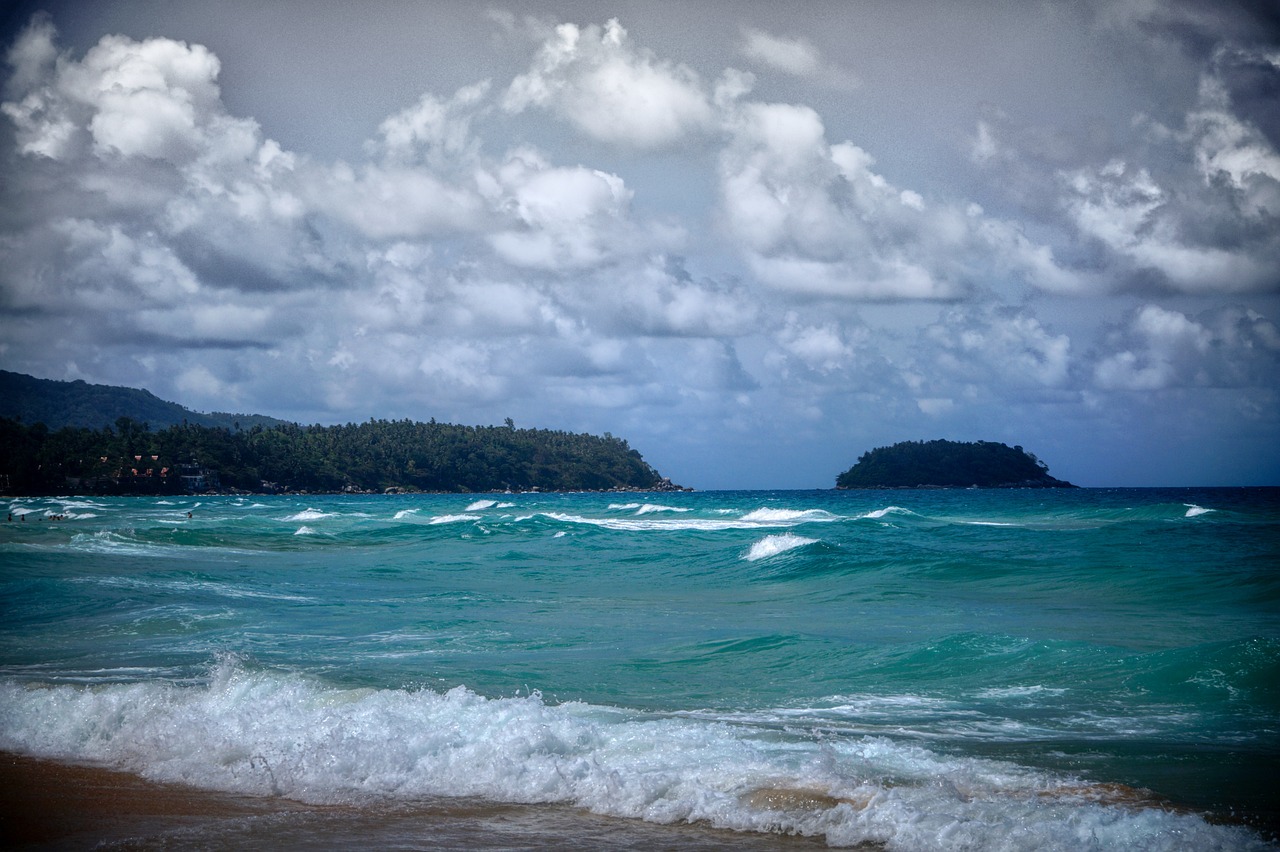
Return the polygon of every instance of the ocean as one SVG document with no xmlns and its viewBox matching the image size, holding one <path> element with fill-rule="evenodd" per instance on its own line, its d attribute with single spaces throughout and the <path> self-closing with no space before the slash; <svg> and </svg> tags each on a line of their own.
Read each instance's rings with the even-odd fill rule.
<svg viewBox="0 0 1280 852">
<path fill-rule="evenodd" d="M 1276 849 L 1280 768 L 1280 489 L 1076 489 L 1071 490 L 771 491 L 635 494 L 193 496 L 189 498 L 4 498 L 12 519 L 0 526 L 0 751 L 257 801 L 260 809 L 140 836 L 141 844 L 313 848 L 357 842 L 371 848 L 806 848 L 822 845 L 898 850 Z"/>
</svg>

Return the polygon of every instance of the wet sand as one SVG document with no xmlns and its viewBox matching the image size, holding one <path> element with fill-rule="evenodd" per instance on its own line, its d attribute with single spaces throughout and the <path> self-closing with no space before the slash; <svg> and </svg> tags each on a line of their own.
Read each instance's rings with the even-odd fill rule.
<svg viewBox="0 0 1280 852">
<path fill-rule="evenodd" d="M 562 806 L 503 805 L 471 800 L 444 800 L 367 806 L 314 806 L 283 799 L 239 796 L 151 782 L 127 773 L 96 767 L 69 765 L 0 752 L 0 847 L 38 849 L 242 849 L 315 850 L 357 846 L 369 848 L 528 850 L 575 848 L 606 848 L 618 850 L 800 850 L 826 847 L 820 839 L 746 834 L 688 825 L 665 826 L 605 817 Z"/>
</svg>

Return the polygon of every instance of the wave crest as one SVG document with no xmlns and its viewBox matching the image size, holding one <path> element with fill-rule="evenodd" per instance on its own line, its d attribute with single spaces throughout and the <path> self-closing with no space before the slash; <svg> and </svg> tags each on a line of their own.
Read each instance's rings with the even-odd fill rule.
<svg viewBox="0 0 1280 852">
<path fill-rule="evenodd" d="M 754 543 L 744 558 L 748 561 L 757 561 L 775 556 L 797 548 L 816 543 L 817 540 L 788 533 L 779 535 L 769 535 Z"/>
</svg>

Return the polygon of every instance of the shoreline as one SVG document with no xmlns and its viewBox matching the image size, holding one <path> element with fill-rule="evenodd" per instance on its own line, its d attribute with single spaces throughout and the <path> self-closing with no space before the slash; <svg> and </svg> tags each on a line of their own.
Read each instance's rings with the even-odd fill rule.
<svg viewBox="0 0 1280 852">
<path fill-rule="evenodd" d="M 784 852 L 827 847 L 823 838 L 741 833 L 700 824 L 659 824 L 599 815 L 565 805 L 541 804 L 531 805 L 444 798 L 406 802 L 372 802 L 367 805 L 314 805 L 288 799 L 246 796 L 148 780 L 128 772 L 100 766 L 63 762 L 0 751 L 0 848 L 85 849 L 118 846 L 133 849 L 170 848 L 193 845 L 208 849 L 274 848 L 281 851 L 346 847 L 418 849 L 527 849 L 604 848 L 627 850 L 678 849 L 706 852 Z"/>
</svg>

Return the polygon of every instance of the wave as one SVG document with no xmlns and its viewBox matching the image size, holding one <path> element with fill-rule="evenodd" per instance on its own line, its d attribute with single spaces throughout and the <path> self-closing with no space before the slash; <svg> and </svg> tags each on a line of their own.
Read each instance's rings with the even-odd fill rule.
<svg viewBox="0 0 1280 852">
<path fill-rule="evenodd" d="M 788 533 L 780 535 L 770 535 L 754 543 L 744 558 L 748 561 L 756 561 L 769 558 L 797 548 L 816 543 L 816 539 L 807 538 Z"/>
<path fill-rule="evenodd" d="M 887 516 L 892 514 L 909 515 L 916 515 L 916 513 L 908 509 L 896 506 L 889 506 L 884 508 L 868 512 L 862 515 L 856 516 L 860 519 L 882 519 Z"/>
<path fill-rule="evenodd" d="M 632 502 L 623 504 L 612 503 L 608 505 L 608 511 L 633 511 L 637 515 L 643 515 L 664 512 L 684 513 L 694 511 L 689 507 L 680 507 L 657 504 Z"/>
<path fill-rule="evenodd" d="M 470 521 L 482 520 L 481 516 L 473 514 L 446 514 L 432 517 L 428 524 L 436 525 Z"/>
<path fill-rule="evenodd" d="M 36 685 L 0 680 L 0 748 L 43 758 L 104 763 L 161 782 L 176 782 L 246 795 L 282 797 L 323 805 L 413 801 L 428 797 L 482 797 L 493 801 L 563 803 L 599 814 L 665 823 L 700 822 L 727 829 L 820 837 L 831 845 L 872 845 L 923 850 L 960 848 L 1075 849 L 1085 837 L 1093 849 L 1265 849 L 1258 836 L 1241 827 L 1214 825 L 1197 815 L 1170 810 L 1139 791 L 998 760 L 948 754 L 882 737 L 821 737 L 794 718 L 788 729 L 764 729 L 747 721 L 656 714 L 577 702 L 553 705 L 537 694 L 489 699 L 460 686 L 447 691 L 343 688 L 305 675 L 252 669 L 239 660 L 219 662 L 206 684 L 194 686 L 153 681 L 110 685 Z"/>
<path fill-rule="evenodd" d="M 285 522 L 298 522 L 318 520 L 325 518 L 333 517 L 338 513 L 318 511 L 312 507 L 281 519 Z"/>
<path fill-rule="evenodd" d="M 827 522 L 839 520 L 837 516 L 825 511 L 816 509 L 804 510 L 761 508 L 745 514 L 742 518 L 744 522 L 768 524 L 786 524 L 816 521 L 821 522 Z"/>
<path fill-rule="evenodd" d="M 465 510 L 467 512 L 472 512 L 492 508 L 497 504 L 497 500 L 478 500 L 468 505 Z"/>
<path fill-rule="evenodd" d="M 661 512 L 669 512 L 682 513 L 692 511 L 689 507 L 676 507 L 657 504 L 643 504 L 638 509 L 636 515 L 642 515 Z"/>
<path fill-rule="evenodd" d="M 758 509 L 736 518 L 727 513 L 717 511 L 715 518 L 684 517 L 676 518 L 648 518 L 640 516 L 665 511 L 685 511 L 674 507 L 662 507 L 649 512 L 640 510 L 630 517 L 594 517 L 558 512 L 542 512 L 541 517 L 561 523 L 590 525 L 618 531 L 704 531 L 743 530 L 795 526 L 807 523 L 840 521 L 839 516 L 820 510 Z M 651 504 L 611 504 L 611 508 L 625 510 L 631 505 L 644 507 Z M 517 522 L 530 520 L 534 515 L 516 517 Z"/>
<path fill-rule="evenodd" d="M 1188 507 L 1184 517 L 1191 518 L 1214 512 L 1216 510 L 1201 507 L 1193 504 L 1183 504 Z"/>
</svg>

